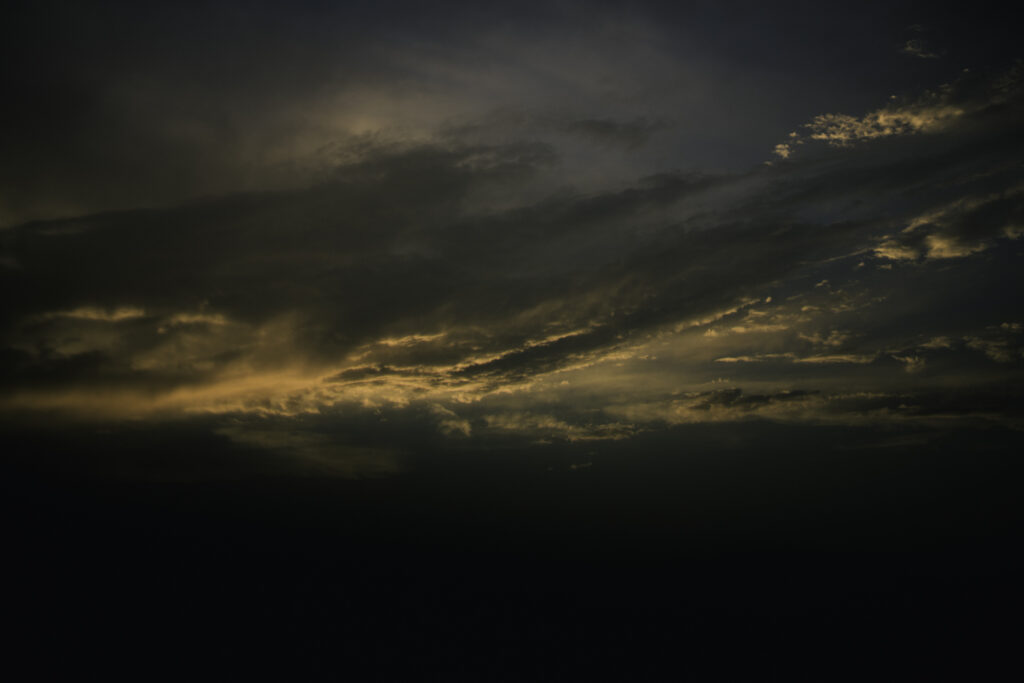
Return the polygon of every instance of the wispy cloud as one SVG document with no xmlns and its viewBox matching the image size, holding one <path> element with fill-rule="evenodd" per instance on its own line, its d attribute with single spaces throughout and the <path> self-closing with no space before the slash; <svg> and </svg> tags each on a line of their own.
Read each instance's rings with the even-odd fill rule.
<svg viewBox="0 0 1024 683">
<path fill-rule="evenodd" d="M 836 147 L 848 147 L 854 144 L 889 137 L 933 133 L 948 129 L 964 119 L 1003 105 L 1012 100 L 1019 98 L 1024 81 L 1021 65 L 1016 65 L 1001 74 L 987 79 L 968 72 L 947 84 L 914 96 L 902 98 L 892 95 L 892 101 L 884 106 L 860 116 L 843 113 L 826 113 L 817 115 L 799 130 L 791 133 L 787 141 L 776 146 L 774 151 L 777 156 L 787 159 L 793 154 L 795 146 L 808 141 L 820 141 Z"/>
</svg>

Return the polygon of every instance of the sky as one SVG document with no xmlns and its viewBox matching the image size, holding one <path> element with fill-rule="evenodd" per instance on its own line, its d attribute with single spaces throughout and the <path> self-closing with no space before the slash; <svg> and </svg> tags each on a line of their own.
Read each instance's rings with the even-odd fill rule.
<svg viewBox="0 0 1024 683">
<path fill-rule="evenodd" d="M 731 481 L 766 458 L 854 450 L 872 463 L 880 452 L 912 457 L 946 443 L 987 452 L 1020 441 L 1023 399 L 1024 59 L 1007 9 L 979 2 L 948 10 L 933 3 L 575 2 L 520 3 L 302 2 L 50 2 L 14 3 L 0 23 L 0 293 L 0 421 L 9 441 L 22 440 L 17 466 L 47 477 L 181 481 L 296 476 L 343 482 L 402 481 L 418 496 L 441 481 L 462 481 L 475 506 L 494 480 L 534 465 L 563 477 L 608 476 L 585 504 L 601 520 L 598 490 L 614 494 L 624 459 L 650 477 L 620 501 L 671 500 L 657 478 Z M 738 467 L 682 476 L 674 460 L 710 454 Z M 700 514 L 746 504 L 713 485 Z M 553 502 L 580 492 L 567 482 L 544 490 Z M 832 477 L 816 470 L 806 491 Z M 537 513 L 511 504 L 510 519 Z"/>
<path fill-rule="evenodd" d="M 87 5 L 42 3 L 14 11 L 12 60 L 8 63 L 0 197 L 4 413 L 58 421 L 109 420 L 160 424 L 216 415 L 231 438 L 277 447 L 292 425 L 337 420 L 384 426 L 352 448 L 383 448 L 395 430 L 435 430 L 451 442 L 617 440 L 682 423 L 763 419 L 800 423 L 1017 424 L 1024 325 L 1017 298 L 1024 221 L 1020 115 L 1024 68 L 999 38 L 999 17 L 963 21 L 916 5 L 884 4 L 841 19 L 810 4 L 736 10 L 714 3 L 630 5 L 567 3 L 515 9 L 344 4 Z"/>
</svg>

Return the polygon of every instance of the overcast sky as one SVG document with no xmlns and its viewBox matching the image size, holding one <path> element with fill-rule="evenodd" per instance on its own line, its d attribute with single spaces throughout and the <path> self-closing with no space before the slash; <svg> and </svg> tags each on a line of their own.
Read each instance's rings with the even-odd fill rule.
<svg viewBox="0 0 1024 683">
<path fill-rule="evenodd" d="M 859 3 L 844 10 L 829 3 L 488 3 L 35 3 L 9 9 L 1 27 L 4 105 L 0 113 L 1 408 L 8 418 L 62 424 L 123 421 L 158 426 L 197 420 L 232 441 L 355 468 L 386 469 L 387 456 L 416 433 L 452 446 L 621 440 L 687 423 L 768 420 L 792 424 L 859 424 L 949 428 L 985 424 L 1019 427 L 1024 343 L 1020 261 L 1024 247 L 1024 72 L 1007 17 L 972 2 L 972 12 L 947 13 L 924 3 Z"/>
</svg>

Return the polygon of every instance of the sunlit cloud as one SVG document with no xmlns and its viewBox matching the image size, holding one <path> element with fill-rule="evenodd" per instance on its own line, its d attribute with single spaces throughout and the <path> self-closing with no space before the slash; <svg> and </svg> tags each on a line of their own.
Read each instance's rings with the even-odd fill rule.
<svg viewBox="0 0 1024 683">
<path fill-rule="evenodd" d="M 43 319 L 66 318 L 76 320 L 111 322 L 117 322 L 145 317 L 146 313 L 144 309 L 130 306 L 107 309 L 91 306 L 85 306 L 69 310 L 44 313 L 38 316 Z"/>
<path fill-rule="evenodd" d="M 802 127 L 805 132 L 793 131 L 788 142 L 777 144 L 773 153 L 786 160 L 793 154 L 793 145 L 809 140 L 823 142 L 834 147 L 849 147 L 858 143 L 897 136 L 936 133 L 957 125 L 965 118 L 1002 105 L 1020 94 L 1022 83 L 1021 66 L 1016 65 L 999 76 L 979 85 L 971 74 L 965 73 L 950 83 L 911 98 L 899 98 L 893 95 L 889 104 L 860 116 L 843 113 L 820 113 Z M 911 40 L 903 50 L 918 57 L 934 57 L 938 55 L 925 52 L 921 41 Z"/>
</svg>

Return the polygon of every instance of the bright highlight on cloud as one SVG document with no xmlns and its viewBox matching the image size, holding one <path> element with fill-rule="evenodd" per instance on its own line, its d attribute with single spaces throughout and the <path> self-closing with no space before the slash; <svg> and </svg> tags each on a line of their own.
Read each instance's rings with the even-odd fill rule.
<svg viewBox="0 0 1024 683">
<path fill-rule="evenodd" d="M 857 143 L 893 136 L 934 133 L 955 125 L 958 120 L 969 114 L 977 116 L 1004 106 L 1008 101 L 1019 98 L 1024 84 L 1024 69 L 1019 64 L 995 78 L 983 82 L 969 73 L 962 74 L 952 82 L 904 101 L 893 95 L 893 102 L 860 117 L 843 113 L 819 114 L 803 127 L 807 133 L 794 132 L 790 134 L 790 141 L 776 145 L 774 153 L 785 160 L 792 154 L 794 145 L 803 144 L 805 140 L 821 141 L 833 146 L 844 147 Z"/>
</svg>

